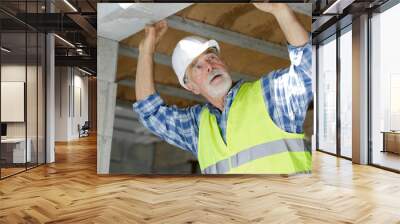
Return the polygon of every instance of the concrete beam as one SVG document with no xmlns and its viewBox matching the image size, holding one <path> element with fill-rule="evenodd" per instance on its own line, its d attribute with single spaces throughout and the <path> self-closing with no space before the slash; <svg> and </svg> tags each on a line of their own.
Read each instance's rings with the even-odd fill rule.
<svg viewBox="0 0 400 224">
<path fill-rule="evenodd" d="M 119 54 L 129 57 L 136 58 L 138 58 L 139 52 L 138 48 L 133 48 L 122 45 L 120 45 L 119 48 Z M 158 53 L 156 52 L 154 55 L 154 59 L 155 63 L 167 66 L 168 66 L 172 68 L 171 60 L 172 61 L 171 57 L 167 55 Z M 236 80 L 242 79 L 246 81 L 253 81 L 257 79 L 257 77 L 250 75 L 232 71 L 230 73 L 233 80 L 234 81 L 238 81 Z"/>
<path fill-rule="evenodd" d="M 156 89 L 159 93 L 171 96 L 188 100 L 195 101 L 203 103 L 208 102 L 202 97 L 194 94 L 182 88 L 178 88 L 170 86 L 159 84 L 156 83 Z M 130 88 L 134 88 L 135 79 L 125 79 L 118 81 L 118 85 L 119 84 L 130 87 Z"/>
<path fill-rule="evenodd" d="M 291 7 L 294 12 L 308 16 L 312 17 L 312 3 L 288 3 L 289 7 Z"/>
<path fill-rule="evenodd" d="M 220 28 L 219 27 L 210 25 L 193 20 L 187 19 L 177 16 L 171 16 L 167 18 L 168 26 L 175 29 L 210 38 L 227 43 L 240 47 L 256 51 L 267 55 L 271 55 L 277 57 L 287 60 L 289 59 L 288 55 L 288 51 L 286 47 L 273 43 L 265 41 L 251 37 L 235 32 Z"/>
<path fill-rule="evenodd" d="M 159 21 L 189 6 L 194 3 L 170 3 L 166 4 L 152 3 L 126 3 L 122 4 L 112 3 L 98 3 L 97 8 L 98 13 L 97 20 L 98 27 L 97 35 L 113 40 L 120 41 L 138 32 L 144 28 L 146 24 L 151 24 L 157 21 Z"/>
</svg>

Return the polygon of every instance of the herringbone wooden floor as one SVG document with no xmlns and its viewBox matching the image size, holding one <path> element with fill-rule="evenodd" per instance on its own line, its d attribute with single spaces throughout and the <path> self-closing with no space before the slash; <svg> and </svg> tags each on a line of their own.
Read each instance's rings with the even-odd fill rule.
<svg viewBox="0 0 400 224">
<path fill-rule="evenodd" d="M 314 173 L 310 176 L 243 176 L 197 177 L 163 176 L 154 177 L 138 176 L 97 176 L 96 171 L 96 141 L 95 136 L 66 144 L 56 144 L 56 163 L 40 167 L 7 179 L 0 181 L 0 223 L 375 223 L 400 223 L 400 175 L 375 168 L 366 166 L 352 165 L 351 162 L 318 152 L 314 153 Z"/>
</svg>

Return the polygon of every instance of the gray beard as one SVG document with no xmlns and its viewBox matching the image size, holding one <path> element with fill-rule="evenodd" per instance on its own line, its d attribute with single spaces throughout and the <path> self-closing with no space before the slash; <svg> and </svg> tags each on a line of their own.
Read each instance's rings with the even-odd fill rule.
<svg viewBox="0 0 400 224">
<path fill-rule="evenodd" d="M 226 95 L 228 92 L 232 85 L 232 80 L 227 72 L 225 72 L 219 69 L 216 69 L 211 72 L 210 72 L 207 86 L 206 87 L 207 91 L 210 96 L 214 98 L 218 98 Z M 211 80 L 217 75 L 221 75 L 221 78 L 224 80 L 221 80 L 219 84 L 215 85 L 210 84 Z"/>
</svg>

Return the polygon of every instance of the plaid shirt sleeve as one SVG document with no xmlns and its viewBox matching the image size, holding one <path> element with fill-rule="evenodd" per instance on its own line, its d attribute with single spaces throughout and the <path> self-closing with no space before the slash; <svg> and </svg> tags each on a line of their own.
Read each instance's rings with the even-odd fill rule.
<svg viewBox="0 0 400 224">
<path fill-rule="evenodd" d="M 178 108 L 175 106 L 166 106 L 158 93 L 155 93 L 142 100 L 138 101 L 133 104 L 133 109 L 139 114 L 140 122 L 154 134 L 169 143 L 192 153 L 197 157 L 198 118 L 202 108 L 201 104 L 186 108 Z"/>
<path fill-rule="evenodd" d="M 312 63 L 312 54 L 311 37 L 308 42 L 304 46 L 298 47 L 288 45 L 289 56 L 291 64 L 289 68 L 277 70 L 272 72 L 266 76 L 262 77 L 262 83 L 264 91 L 264 97 L 270 116 L 277 126 L 286 131 L 292 133 L 303 133 L 303 126 L 309 102 L 310 102 L 313 96 L 312 89 L 311 69 Z"/>
</svg>

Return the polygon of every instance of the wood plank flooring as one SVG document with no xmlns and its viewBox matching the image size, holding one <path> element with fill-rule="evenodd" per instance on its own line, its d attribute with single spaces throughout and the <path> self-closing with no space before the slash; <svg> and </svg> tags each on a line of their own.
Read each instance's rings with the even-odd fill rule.
<svg viewBox="0 0 400 224">
<path fill-rule="evenodd" d="M 313 153 L 313 174 L 309 176 L 303 175 L 286 177 L 282 176 L 221 176 L 217 177 L 151 176 L 97 176 L 96 171 L 96 137 L 91 137 L 68 143 L 57 143 L 56 148 L 56 163 L 42 166 L 0 181 L 0 223 L 386 223 L 400 223 L 400 175 L 368 166 L 352 165 L 351 162 L 318 152 Z"/>
<path fill-rule="evenodd" d="M 378 150 L 375 150 L 373 156 L 373 162 L 376 164 L 394 169 L 399 170 L 400 170 L 400 154 L 396 154 L 391 152 L 382 152 Z"/>
<path fill-rule="evenodd" d="M 1 175 L 2 177 L 6 177 L 11 175 L 25 170 L 25 167 L 21 168 L 23 167 L 13 168 L 15 167 L 10 168 L 6 167 L 8 168 L 3 168 L 5 167 L 1 168 Z"/>
</svg>

